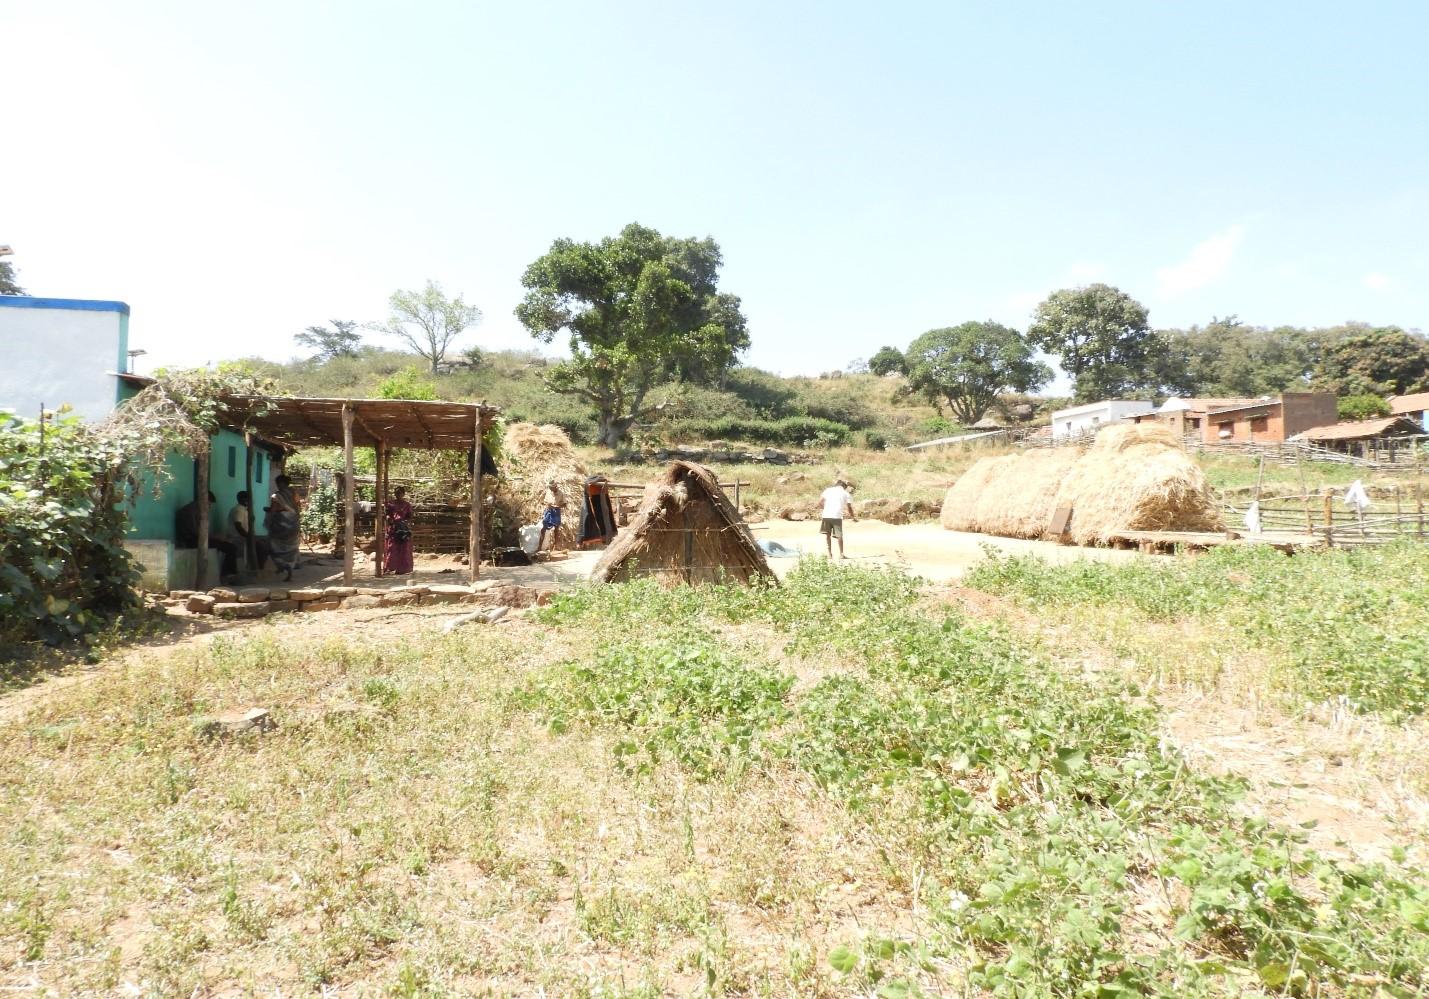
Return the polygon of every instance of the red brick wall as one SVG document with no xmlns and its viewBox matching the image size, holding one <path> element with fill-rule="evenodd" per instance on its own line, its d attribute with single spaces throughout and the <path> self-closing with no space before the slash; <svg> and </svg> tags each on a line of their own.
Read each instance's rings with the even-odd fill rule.
<svg viewBox="0 0 1429 999">
<path fill-rule="evenodd" d="M 1320 392 L 1318 393 L 1284 393 L 1282 396 L 1284 408 L 1284 435 L 1281 440 L 1313 427 L 1333 425 L 1338 422 L 1337 400 L 1333 393 Z"/>
</svg>

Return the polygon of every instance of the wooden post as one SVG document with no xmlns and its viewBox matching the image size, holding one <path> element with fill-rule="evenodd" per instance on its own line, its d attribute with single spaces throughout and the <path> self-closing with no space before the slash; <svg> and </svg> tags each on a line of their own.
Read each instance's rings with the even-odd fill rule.
<svg viewBox="0 0 1429 999">
<path fill-rule="evenodd" d="M 251 432 L 245 432 L 245 491 L 248 499 L 245 505 L 248 524 L 248 535 L 245 541 L 245 567 L 250 570 L 256 569 L 257 557 L 253 495 L 253 440 Z"/>
<path fill-rule="evenodd" d="M 742 517 L 741 496 L 741 482 L 737 475 L 735 485 L 735 501 L 736 513 Z"/>
<path fill-rule="evenodd" d="M 482 408 L 477 405 L 474 418 L 474 433 L 472 451 L 471 497 L 469 539 L 469 574 L 471 582 L 475 583 L 479 578 L 479 573 L 481 542 L 481 494 L 482 434 Z"/>
<path fill-rule="evenodd" d="M 206 581 L 207 559 L 209 540 L 209 520 L 210 516 L 209 491 L 209 465 L 210 457 L 206 446 L 206 450 L 195 458 L 195 488 L 197 508 L 197 538 L 195 562 L 195 578 L 194 589 L 202 592 L 207 590 Z"/>
<path fill-rule="evenodd" d="M 353 411 L 351 403 L 344 403 L 341 413 L 343 432 L 344 464 L 345 484 L 344 488 L 345 510 L 344 585 L 352 585 L 354 578 L 355 517 L 355 479 L 352 430 L 353 420 Z"/>
<path fill-rule="evenodd" d="M 1325 518 L 1325 538 L 1327 547 L 1333 547 L 1333 498 L 1331 494 L 1327 493 L 1323 495 L 1323 510 Z"/>
<path fill-rule="evenodd" d="M 1314 536 L 1313 514 L 1309 499 L 1308 488 L 1304 475 L 1303 462 L 1298 456 L 1296 461 L 1298 474 L 1302 489 L 1302 498 L 1307 525 L 1307 534 Z"/>
<path fill-rule="evenodd" d="M 385 522 L 385 508 L 387 497 L 387 486 L 386 479 L 388 458 L 387 447 L 384 440 L 379 439 L 376 445 L 375 524 L 374 576 L 381 578 L 384 572 Z"/>
</svg>

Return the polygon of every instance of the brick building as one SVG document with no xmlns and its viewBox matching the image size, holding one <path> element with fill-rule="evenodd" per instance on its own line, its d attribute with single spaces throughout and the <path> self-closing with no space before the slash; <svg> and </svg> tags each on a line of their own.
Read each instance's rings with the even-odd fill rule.
<svg viewBox="0 0 1429 999">
<path fill-rule="evenodd" d="M 1285 392 L 1277 397 L 1212 409 L 1206 414 L 1202 439 L 1206 444 L 1225 443 L 1280 442 L 1306 430 L 1335 424 L 1338 419 L 1336 395 L 1328 392 Z"/>
</svg>

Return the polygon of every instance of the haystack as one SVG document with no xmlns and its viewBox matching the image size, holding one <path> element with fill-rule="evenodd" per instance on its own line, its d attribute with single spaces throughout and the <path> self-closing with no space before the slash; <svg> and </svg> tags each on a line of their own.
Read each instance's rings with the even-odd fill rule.
<svg viewBox="0 0 1429 999">
<path fill-rule="evenodd" d="M 540 522 L 544 508 L 543 497 L 547 481 L 556 480 L 564 496 L 562 508 L 563 531 L 568 533 L 567 542 L 573 543 L 584 513 L 583 502 L 586 474 L 566 433 L 557 426 L 514 423 L 506 426 L 504 433 L 502 475 L 495 494 L 495 503 L 501 522 L 497 527 L 498 540 L 507 544 L 515 543 L 515 535 L 521 526 Z"/>
<path fill-rule="evenodd" d="M 1070 535 L 1079 544 L 1104 544 L 1124 531 L 1222 531 L 1223 521 L 1201 468 L 1183 451 L 1171 430 L 1160 423 L 1105 427 L 1090 448 L 1030 449 L 1016 455 L 980 460 L 946 492 L 941 518 L 944 528 L 1027 538 L 1043 537 L 1057 507 L 1071 507 Z"/>
<path fill-rule="evenodd" d="M 603 582 L 623 581 L 653 575 L 665 586 L 711 582 L 744 582 L 774 578 L 762 550 L 709 469 L 695 463 L 673 460 L 648 492 L 638 514 L 606 550 L 592 572 L 592 579 Z"/>
</svg>

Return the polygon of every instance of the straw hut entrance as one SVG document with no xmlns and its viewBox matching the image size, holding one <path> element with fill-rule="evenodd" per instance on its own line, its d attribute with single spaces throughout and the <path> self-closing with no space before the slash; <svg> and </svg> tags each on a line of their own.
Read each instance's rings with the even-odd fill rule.
<svg viewBox="0 0 1429 999">
<path fill-rule="evenodd" d="M 762 551 L 710 470 L 693 462 L 673 461 L 651 488 L 636 517 L 606 550 L 592 573 L 592 578 L 605 583 L 654 576 L 665 586 L 734 581 L 748 584 L 760 579 L 775 579 Z"/>
</svg>

